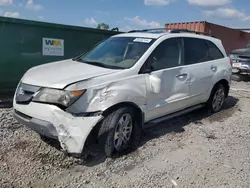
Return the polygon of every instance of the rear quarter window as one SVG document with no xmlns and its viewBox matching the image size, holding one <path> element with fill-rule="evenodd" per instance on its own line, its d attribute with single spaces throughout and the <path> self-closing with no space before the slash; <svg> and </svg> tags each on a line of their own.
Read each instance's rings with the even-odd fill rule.
<svg viewBox="0 0 250 188">
<path fill-rule="evenodd" d="M 209 53 L 209 48 L 205 40 L 196 38 L 184 38 L 184 47 L 185 65 L 189 65 L 198 63 L 205 62 L 210 60 Z"/>
<path fill-rule="evenodd" d="M 208 47 L 209 45 L 209 49 L 210 59 L 213 60 L 220 59 L 224 58 L 224 56 L 217 46 L 213 43 L 211 41 L 207 41 Z"/>
</svg>

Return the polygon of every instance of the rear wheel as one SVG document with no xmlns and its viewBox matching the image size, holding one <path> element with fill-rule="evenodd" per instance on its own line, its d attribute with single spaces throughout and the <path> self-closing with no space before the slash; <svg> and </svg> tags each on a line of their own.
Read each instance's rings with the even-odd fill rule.
<svg viewBox="0 0 250 188">
<path fill-rule="evenodd" d="M 138 145 L 139 138 L 141 131 L 140 127 L 135 119 L 135 113 L 133 109 L 133 108 L 124 107 L 116 110 L 105 117 L 101 125 L 98 135 L 98 140 L 100 147 L 100 149 L 104 152 L 106 156 L 111 157 L 114 152 L 118 152 L 120 153 L 128 150 L 133 148 Z"/>
<path fill-rule="evenodd" d="M 221 110 L 222 107 L 224 103 L 226 96 L 225 87 L 221 84 L 217 84 L 219 85 L 216 85 L 213 89 L 209 99 L 207 103 L 207 106 L 209 110 L 213 113 L 215 113 Z"/>
</svg>

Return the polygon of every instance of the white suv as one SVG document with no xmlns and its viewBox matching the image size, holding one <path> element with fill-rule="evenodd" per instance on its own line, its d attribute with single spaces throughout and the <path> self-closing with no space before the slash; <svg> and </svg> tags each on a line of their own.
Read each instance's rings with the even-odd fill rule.
<svg viewBox="0 0 250 188">
<path fill-rule="evenodd" d="M 228 95 L 232 70 L 230 60 L 227 56 L 221 41 L 212 37 L 179 30 L 173 30 L 168 32 L 133 32 L 116 35 L 102 42 L 87 53 L 76 58 L 38 66 L 28 70 L 19 83 L 14 100 L 14 116 L 21 123 L 26 125 L 41 135 L 59 140 L 62 148 L 69 154 L 81 155 L 88 140 L 94 138 L 108 157 L 115 152 L 120 152 L 137 146 L 142 129 L 160 122 L 206 106 L 213 112 L 219 111 Z"/>
</svg>

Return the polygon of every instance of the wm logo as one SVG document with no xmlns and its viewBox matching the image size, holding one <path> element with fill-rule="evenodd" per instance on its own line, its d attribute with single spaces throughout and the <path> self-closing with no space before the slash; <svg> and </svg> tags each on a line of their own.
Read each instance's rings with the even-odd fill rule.
<svg viewBox="0 0 250 188">
<path fill-rule="evenodd" d="M 61 41 L 53 40 L 45 40 L 46 45 L 55 46 L 62 46 Z"/>
</svg>

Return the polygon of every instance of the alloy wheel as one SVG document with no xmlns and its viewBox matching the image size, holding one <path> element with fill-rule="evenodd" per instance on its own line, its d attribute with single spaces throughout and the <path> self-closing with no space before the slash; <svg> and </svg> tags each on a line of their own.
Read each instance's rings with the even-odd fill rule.
<svg viewBox="0 0 250 188">
<path fill-rule="evenodd" d="M 117 151 L 120 151 L 124 145 L 126 145 L 129 141 L 130 140 L 133 128 L 133 123 L 131 115 L 127 113 L 127 114 L 122 115 L 122 116 L 119 120 L 116 127 L 114 135 L 114 146 Z"/>
</svg>

